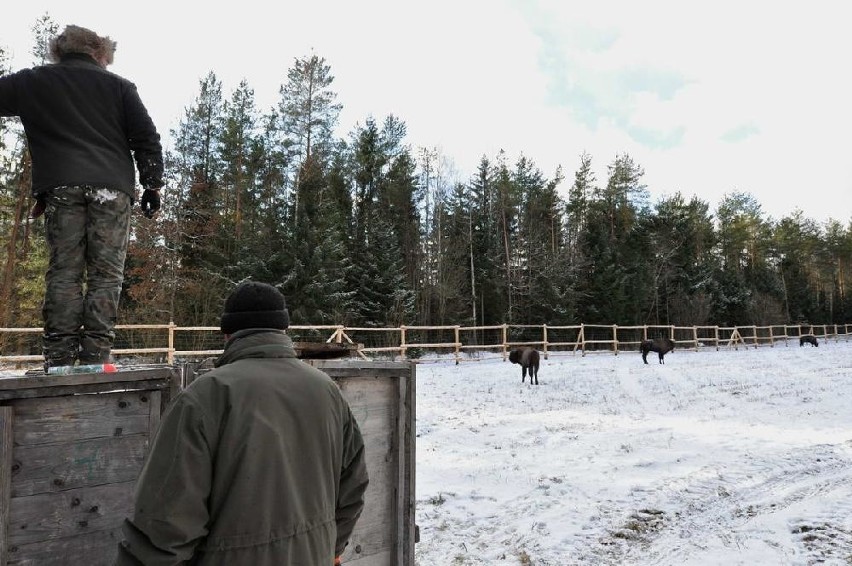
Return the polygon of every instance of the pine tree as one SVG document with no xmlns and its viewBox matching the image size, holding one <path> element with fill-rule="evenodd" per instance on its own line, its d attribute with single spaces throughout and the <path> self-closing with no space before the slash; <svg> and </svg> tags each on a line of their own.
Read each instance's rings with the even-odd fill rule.
<svg viewBox="0 0 852 566">
<path fill-rule="evenodd" d="M 647 312 L 643 321 L 654 324 L 708 324 L 710 320 L 710 284 L 715 264 L 713 249 L 715 242 L 715 235 L 708 204 L 694 196 L 688 203 L 679 192 L 672 196 L 661 200 L 655 205 L 655 214 L 648 216 L 641 229 L 645 232 L 651 253 L 647 259 L 653 280 L 651 292 L 648 296 Z"/>
<path fill-rule="evenodd" d="M 43 65 L 48 62 L 49 48 L 49 41 L 59 33 L 59 25 L 50 17 L 47 12 L 39 18 L 31 29 L 34 35 L 35 41 L 31 52 L 33 59 L 35 65 Z"/>
<path fill-rule="evenodd" d="M 380 136 L 384 152 L 389 156 L 384 182 L 379 185 L 378 205 L 385 213 L 398 239 L 398 246 L 402 254 L 405 268 L 407 287 L 416 292 L 421 278 L 420 268 L 422 257 L 421 246 L 421 225 L 419 211 L 424 199 L 424 191 L 418 182 L 416 163 L 404 141 L 406 130 L 405 124 L 393 116 L 389 116 L 383 124 Z"/>
<path fill-rule="evenodd" d="M 354 294 L 347 289 L 347 275 L 352 267 L 345 257 L 345 233 L 323 172 L 323 167 L 315 155 L 308 157 L 299 176 L 298 190 L 302 207 L 302 212 L 295 227 L 289 251 L 291 268 L 285 273 L 282 282 L 289 300 L 292 320 L 296 323 L 332 324 L 346 320 Z"/>
<path fill-rule="evenodd" d="M 584 230 L 588 219 L 589 205 L 592 195 L 598 192 L 595 175 L 592 169 L 592 158 L 589 154 L 584 152 L 581 156 L 580 166 L 575 173 L 573 184 L 569 190 L 566 208 L 566 234 L 569 259 L 573 264 L 581 260 L 580 236 Z"/>
<path fill-rule="evenodd" d="M 432 321 L 440 325 L 452 324 L 466 319 L 471 310 L 470 304 L 472 292 L 471 286 L 470 263 L 471 211 L 469 190 L 462 183 L 457 183 L 453 190 L 446 196 L 446 200 L 437 209 L 436 213 L 442 216 L 440 223 L 442 228 L 438 245 L 442 257 L 440 272 L 436 273 L 435 282 L 437 289 L 434 295 L 438 300 L 436 304 L 436 318 Z"/>
<path fill-rule="evenodd" d="M 48 261 L 45 239 L 32 236 L 43 224 L 43 217 L 35 220 L 29 220 L 28 213 L 34 204 L 31 194 L 31 160 L 28 147 L 19 118 L 8 119 L 0 118 L 0 211 L 0 232 L 3 236 L 2 263 L 3 269 L 0 281 L 0 325 L 8 327 L 15 326 L 39 326 L 41 322 L 41 303 L 43 296 L 43 279 Z M 31 28 L 34 38 L 32 53 L 36 65 L 46 61 L 49 40 L 58 32 L 58 25 L 45 13 Z M 0 48 L 0 77 L 11 72 L 8 55 Z"/>
<path fill-rule="evenodd" d="M 519 208 L 521 200 L 518 186 L 513 180 L 512 175 L 505 161 L 505 154 L 501 151 L 497 158 L 495 180 L 495 209 L 500 246 L 497 262 L 500 268 L 498 274 L 498 280 L 501 286 L 501 292 L 505 306 L 503 322 L 510 323 L 516 323 L 521 321 L 520 315 L 517 311 L 516 295 L 515 290 L 520 284 L 517 235 L 519 222 Z"/>
<path fill-rule="evenodd" d="M 825 253 L 829 259 L 828 264 L 831 271 L 831 278 L 835 299 L 832 305 L 831 322 L 838 324 L 845 324 L 852 319 L 852 297 L 848 291 L 847 283 L 850 278 L 850 270 L 852 270 L 852 228 L 844 228 L 836 219 L 826 223 L 824 230 L 824 241 Z"/>
<path fill-rule="evenodd" d="M 783 289 L 779 278 L 768 261 L 771 243 L 771 224 L 764 219 L 760 205 L 752 195 L 742 192 L 734 192 L 724 197 L 717 208 L 720 259 L 722 272 L 717 274 L 719 285 L 714 297 L 714 318 L 724 324 L 764 324 L 779 323 L 785 320 L 783 301 Z"/>
<path fill-rule="evenodd" d="M 252 213 L 252 207 L 246 205 L 251 204 L 255 183 L 256 165 L 253 160 L 256 143 L 258 117 L 255 106 L 253 91 L 244 79 L 233 93 L 230 101 L 224 105 L 225 118 L 222 131 L 221 148 L 222 173 L 221 182 L 223 199 L 222 207 L 228 232 L 233 237 L 224 242 L 226 248 L 232 250 L 239 245 L 243 235 L 244 215 Z M 231 252 L 229 259 L 234 260 Z"/>
<path fill-rule="evenodd" d="M 774 227 L 772 253 L 780 278 L 783 294 L 785 322 L 824 322 L 830 318 L 826 313 L 820 312 L 819 301 L 820 266 L 818 262 L 822 251 L 820 229 L 813 221 L 806 219 L 799 210 L 781 219 Z M 832 291 L 833 277 L 828 291 Z"/>
<path fill-rule="evenodd" d="M 322 57 L 314 54 L 300 58 L 296 58 L 293 65 L 288 71 L 288 82 L 279 89 L 280 98 L 278 109 L 283 131 L 290 142 L 289 148 L 292 152 L 293 164 L 296 168 L 293 172 L 294 176 L 302 170 L 301 165 L 314 153 L 320 153 L 320 160 L 327 160 L 326 154 L 333 148 L 333 134 L 342 105 L 336 102 L 337 94 L 330 88 L 334 80 L 330 67 Z M 299 202 L 297 194 L 292 211 L 296 218 L 299 214 Z"/>
<path fill-rule="evenodd" d="M 584 253 L 584 259 L 576 289 L 581 299 L 578 309 L 580 319 L 588 323 L 601 324 L 627 324 L 640 321 L 651 286 L 651 280 L 646 261 L 648 246 L 643 232 L 637 229 L 641 216 L 648 213 L 648 190 L 640 183 L 645 171 L 627 155 L 618 155 L 608 169 L 609 176 L 606 186 L 595 191 L 589 204 L 586 225 L 580 236 L 580 243 Z"/>
<path fill-rule="evenodd" d="M 520 198 L 518 238 L 516 247 L 520 278 L 515 286 L 518 308 L 523 320 L 529 323 L 555 323 L 566 319 L 570 308 L 567 299 L 569 268 L 564 259 L 565 242 L 563 229 L 565 204 L 558 195 L 557 188 L 562 180 L 561 170 L 557 170 L 554 180 L 547 180 L 531 160 L 522 156 L 517 162 L 513 175 L 513 182 L 517 186 Z"/>
<path fill-rule="evenodd" d="M 376 325 L 381 321 L 396 321 L 400 324 L 409 322 L 414 313 L 414 295 L 407 282 L 405 258 L 400 242 L 405 239 L 398 229 L 405 221 L 395 222 L 387 207 L 402 194 L 406 202 L 398 208 L 395 217 L 401 218 L 410 212 L 408 199 L 411 194 L 410 168 L 407 164 L 408 158 L 401 158 L 398 129 L 394 127 L 380 130 L 372 118 L 363 126 L 358 126 L 352 134 L 351 169 L 354 188 L 352 234 L 349 244 L 349 256 L 352 261 L 352 268 L 349 272 L 349 289 L 355 291 L 356 316 L 365 324 Z M 395 155 L 401 168 L 395 170 L 392 166 Z M 395 178 L 388 174 L 392 171 L 396 172 Z"/>
<path fill-rule="evenodd" d="M 224 167 L 221 159 L 224 119 L 224 106 L 221 83 L 211 71 L 199 84 L 199 93 L 192 106 L 188 107 L 176 131 L 171 131 L 175 149 L 166 154 L 166 167 L 170 174 L 169 190 L 170 204 L 159 218 L 165 245 L 171 252 L 171 262 L 163 276 L 170 287 L 171 298 L 168 302 L 173 320 L 181 320 L 193 325 L 212 324 L 218 319 L 224 294 L 235 282 L 224 279 L 225 268 L 228 264 L 223 242 L 226 237 L 231 237 L 223 228 L 225 216 L 222 212 L 223 197 L 221 183 Z"/>
<path fill-rule="evenodd" d="M 487 158 L 483 156 L 474 177 L 469 182 L 470 191 L 469 230 L 471 234 L 469 240 L 469 261 L 471 268 L 471 317 L 475 325 L 487 325 L 502 324 L 505 320 L 506 299 L 501 282 L 503 275 L 499 260 L 502 256 L 497 211 L 496 169 Z"/>
</svg>

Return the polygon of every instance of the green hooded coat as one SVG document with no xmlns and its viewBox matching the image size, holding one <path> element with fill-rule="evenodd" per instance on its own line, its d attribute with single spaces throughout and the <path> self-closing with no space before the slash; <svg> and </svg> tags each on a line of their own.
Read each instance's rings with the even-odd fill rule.
<svg viewBox="0 0 852 566">
<path fill-rule="evenodd" d="M 125 540 L 120 544 L 118 564 L 233 566 L 331 565 L 335 556 L 342 554 L 364 505 L 363 497 L 368 481 L 361 432 L 337 385 L 326 374 L 297 359 L 290 339 L 282 330 L 256 329 L 239 331 L 230 338 L 214 370 L 202 375 L 173 400 L 162 420 L 136 487 L 134 516 L 124 521 Z"/>
</svg>

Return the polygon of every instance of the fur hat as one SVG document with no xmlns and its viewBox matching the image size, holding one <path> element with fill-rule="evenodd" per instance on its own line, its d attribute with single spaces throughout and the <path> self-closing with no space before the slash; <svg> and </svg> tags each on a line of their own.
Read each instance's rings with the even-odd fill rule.
<svg viewBox="0 0 852 566">
<path fill-rule="evenodd" d="M 75 25 L 69 25 L 58 35 L 51 39 L 49 43 L 48 56 L 50 61 L 56 63 L 64 56 L 71 53 L 80 53 L 89 55 L 100 63 L 104 62 L 108 65 L 113 63 L 115 50 L 117 43 L 106 36 L 102 37 L 91 30 Z"/>
<path fill-rule="evenodd" d="M 225 301 L 224 310 L 221 318 L 220 329 L 225 334 L 232 334 L 242 329 L 255 328 L 261 328 L 286 329 L 289 325 L 289 314 L 287 310 L 284 296 L 277 288 L 265 283 L 251 281 L 247 281 L 240 284 Z"/>
</svg>

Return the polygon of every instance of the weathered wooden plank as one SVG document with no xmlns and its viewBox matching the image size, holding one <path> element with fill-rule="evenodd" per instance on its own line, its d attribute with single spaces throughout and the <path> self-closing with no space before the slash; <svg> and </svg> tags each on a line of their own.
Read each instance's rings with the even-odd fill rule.
<svg viewBox="0 0 852 566">
<path fill-rule="evenodd" d="M 410 565 L 414 564 L 414 547 L 416 535 L 415 514 L 415 433 L 414 426 L 416 395 L 416 367 L 413 363 L 389 362 L 368 363 L 348 360 L 312 363 L 335 379 L 347 399 L 362 430 L 367 448 L 367 458 L 371 481 L 367 496 L 367 504 L 345 555 L 347 564 L 379 564 Z M 354 551 L 359 546 L 360 554 Z"/>
<path fill-rule="evenodd" d="M 395 379 L 376 379 L 356 377 L 351 377 L 338 382 L 339 387 L 347 400 L 363 434 L 370 433 L 373 427 L 379 427 L 379 431 L 384 434 L 391 429 L 386 425 L 395 424 L 395 417 L 397 413 L 397 395 L 398 387 Z"/>
<path fill-rule="evenodd" d="M 54 539 L 16 546 L 10 549 L 8 566 L 67 566 L 71 565 L 100 566 L 113 566 L 117 556 L 118 545 L 121 541 L 123 536 L 120 527 L 114 529 L 78 534 L 73 536 Z"/>
<path fill-rule="evenodd" d="M 169 382 L 164 379 L 128 382 L 119 383 L 111 382 L 96 384 L 84 384 L 77 386 L 71 385 L 48 388 L 16 389 L 9 390 L 3 389 L 4 383 L 0 379 L 0 401 L 13 399 L 40 398 L 84 394 L 94 394 L 107 392 L 149 390 L 169 390 Z"/>
<path fill-rule="evenodd" d="M 334 379 L 341 378 L 347 378 L 355 376 L 375 379 L 398 378 L 405 373 L 398 367 L 358 367 L 353 365 L 346 367 L 338 367 L 326 365 L 327 366 L 316 366 L 322 371 Z M 323 360 L 304 360 L 307 362 L 318 362 Z M 336 363 L 344 363 L 339 361 Z"/>
<path fill-rule="evenodd" d="M 397 564 L 392 561 L 393 556 L 391 550 L 386 550 L 370 555 L 355 552 L 359 546 L 353 545 L 351 552 L 347 547 L 347 552 L 344 554 L 345 558 L 344 562 L 346 566 L 394 566 Z M 411 566 L 415 565 L 412 560 Z"/>
<path fill-rule="evenodd" d="M 155 438 L 161 419 L 162 413 L 165 409 L 163 399 L 168 395 L 164 395 L 159 391 L 153 391 L 150 393 L 149 406 L 149 414 L 147 435 L 149 439 Z"/>
<path fill-rule="evenodd" d="M 47 443 L 56 443 L 108 437 L 148 433 L 150 413 L 159 413 L 159 390 L 122 393 L 108 393 L 93 395 L 77 395 L 47 398 L 24 399 L 13 402 L 16 423 L 14 431 L 15 445 L 19 447 Z"/>
<path fill-rule="evenodd" d="M 76 442 L 19 447 L 15 448 L 11 488 L 12 497 L 21 497 L 113 483 L 135 481 L 141 469 L 148 443 L 147 434 L 94 439 Z"/>
<path fill-rule="evenodd" d="M 82 385 L 112 383 L 117 385 L 116 390 L 126 387 L 130 384 L 138 383 L 142 384 L 146 381 L 170 380 L 175 369 L 166 366 L 162 368 L 151 368 L 136 370 L 124 370 L 111 373 L 78 374 L 62 375 L 44 375 L 21 377 L 5 377 L 0 380 L 0 388 L 7 390 L 30 389 L 43 389 L 48 396 L 50 389 L 59 387 L 72 386 L 76 387 Z"/>
<path fill-rule="evenodd" d="M 394 507 L 395 492 L 388 482 L 382 481 L 381 486 L 374 489 L 368 488 L 368 492 L 365 496 L 365 508 L 350 538 L 350 544 L 344 556 L 348 565 L 348 559 L 355 555 L 355 548 L 360 548 L 361 552 L 356 554 L 366 557 L 392 551 L 395 547 L 396 526 L 395 522 Z"/>
<path fill-rule="evenodd" d="M 8 544 L 7 534 L 10 516 L 11 468 L 13 449 L 13 420 L 14 416 L 13 407 L 3 406 L 0 409 L 0 566 L 5 566 L 7 562 Z"/>
<path fill-rule="evenodd" d="M 397 432 L 399 465 L 395 506 L 397 515 L 396 524 L 397 529 L 396 544 L 396 554 L 397 564 L 405 564 L 413 560 L 415 532 L 414 451 L 415 434 L 414 425 L 415 395 L 415 378 L 414 367 L 412 363 L 410 378 L 398 380 L 398 407 Z"/>
<path fill-rule="evenodd" d="M 399 384 L 398 377 L 377 378 L 370 376 L 350 375 L 337 381 L 347 400 L 364 437 L 367 465 L 370 481 L 365 497 L 365 508 L 351 539 L 347 554 L 347 562 L 356 556 L 371 564 L 397 564 L 392 562 L 396 531 L 396 496 L 398 492 L 399 462 L 397 427 Z"/>
<path fill-rule="evenodd" d="M 79 536 L 98 531 L 112 530 L 120 526 L 123 521 L 132 511 L 134 481 L 72 490 L 54 493 L 12 498 L 10 506 L 10 520 L 8 534 L 8 543 L 10 548 L 45 541 L 67 538 L 69 550 L 79 544 Z"/>
<path fill-rule="evenodd" d="M 401 433 L 404 444 L 404 455 L 403 460 L 406 468 L 405 477 L 402 487 L 402 499 L 401 504 L 405 506 L 406 511 L 404 521 L 399 527 L 402 531 L 401 541 L 404 546 L 404 564 L 414 566 L 414 559 L 415 543 L 418 542 L 416 519 L 416 365 L 412 363 L 409 368 L 409 375 L 404 379 L 405 387 L 404 403 L 403 407 L 405 414 L 404 418 L 405 426 Z"/>
</svg>

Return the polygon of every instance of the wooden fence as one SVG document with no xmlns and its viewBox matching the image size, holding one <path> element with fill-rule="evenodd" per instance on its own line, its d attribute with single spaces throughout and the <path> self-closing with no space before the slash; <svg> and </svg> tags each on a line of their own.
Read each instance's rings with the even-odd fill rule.
<svg viewBox="0 0 852 566">
<path fill-rule="evenodd" d="M 477 358 L 476 353 L 495 353 L 506 359 L 510 350 L 521 345 L 541 349 L 546 359 L 549 354 L 606 352 L 637 351 L 642 340 L 662 335 L 674 339 L 679 349 L 758 347 L 782 343 L 786 346 L 803 335 L 812 334 L 823 341 L 850 338 L 852 324 L 837 325 L 707 326 L 644 325 L 632 326 L 579 324 L 568 326 L 502 324 L 491 326 L 408 326 L 384 328 L 334 325 L 293 325 L 288 330 L 294 341 L 354 344 L 358 355 L 364 359 L 381 358 L 423 359 L 430 353 L 452 356 L 457 363 Z M 170 324 L 117 325 L 113 355 L 118 358 L 129 357 L 138 361 L 174 364 L 179 360 L 193 360 L 219 355 L 223 347 L 223 338 L 218 327 L 182 327 Z M 40 328 L 0 328 L 0 365 L 41 364 Z"/>
</svg>

